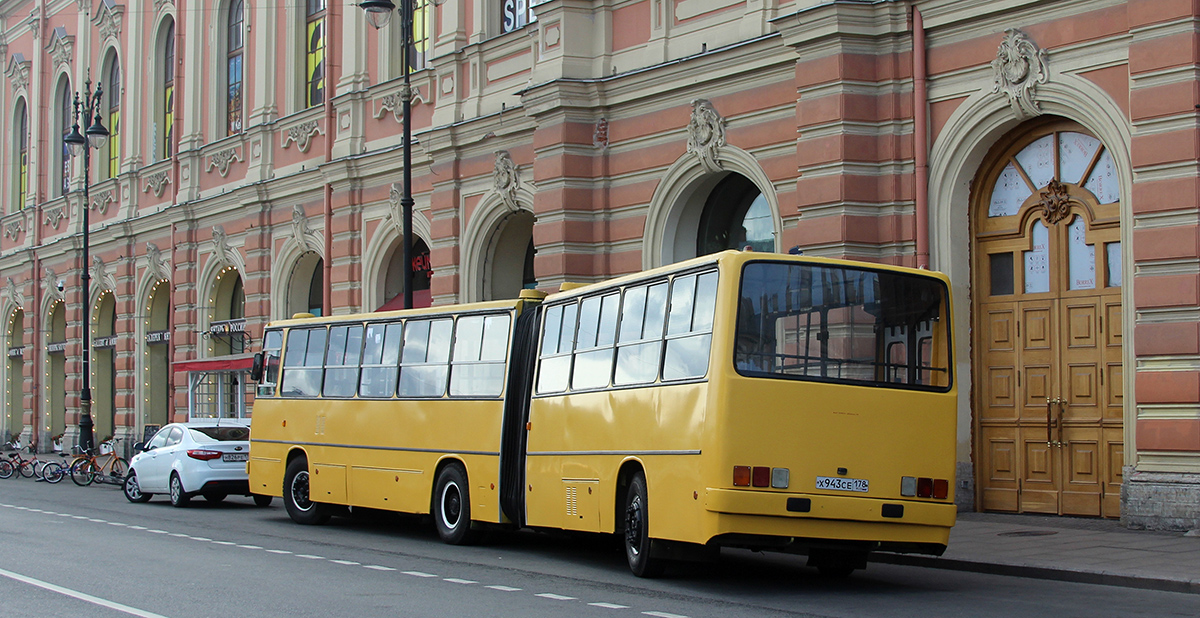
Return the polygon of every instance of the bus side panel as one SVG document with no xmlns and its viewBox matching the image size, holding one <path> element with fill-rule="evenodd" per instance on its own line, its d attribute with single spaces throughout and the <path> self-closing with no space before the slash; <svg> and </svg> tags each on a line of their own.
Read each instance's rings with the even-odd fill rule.
<svg viewBox="0 0 1200 618">
<path fill-rule="evenodd" d="M 656 538 L 689 539 L 700 536 L 700 521 L 703 511 L 697 498 L 702 487 L 698 474 L 701 432 L 704 423 L 707 383 L 695 383 L 582 393 L 535 399 L 531 407 L 526 470 L 526 516 L 528 525 L 610 533 L 616 529 L 616 516 L 626 496 L 618 494 L 618 475 L 623 463 L 634 459 L 646 472 L 651 512 L 664 512 L 664 517 L 650 517 L 650 532 Z"/>
<path fill-rule="evenodd" d="M 273 441 L 283 439 L 279 416 L 280 406 L 285 403 L 275 398 L 264 398 L 256 400 L 254 407 L 254 420 L 251 431 L 250 454 L 248 469 L 250 490 L 254 493 L 263 495 L 282 496 L 283 481 L 289 445 Z"/>
</svg>

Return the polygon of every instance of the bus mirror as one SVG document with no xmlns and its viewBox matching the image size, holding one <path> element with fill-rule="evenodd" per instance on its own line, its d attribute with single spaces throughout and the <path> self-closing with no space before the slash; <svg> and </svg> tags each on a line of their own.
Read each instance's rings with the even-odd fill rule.
<svg viewBox="0 0 1200 618">
<path fill-rule="evenodd" d="M 263 353 L 259 352 L 254 355 L 250 375 L 251 379 L 258 383 L 261 379 L 263 374 Z"/>
</svg>

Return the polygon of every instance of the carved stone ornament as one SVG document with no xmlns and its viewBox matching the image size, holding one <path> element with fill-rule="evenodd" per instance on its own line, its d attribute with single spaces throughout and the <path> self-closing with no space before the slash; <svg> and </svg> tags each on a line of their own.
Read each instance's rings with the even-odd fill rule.
<svg viewBox="0 0 1200 618">
<path fill-rule="evenodd" d="M 65 300 L 65 295 L 64 290 L 59 288 L 59 282 L 55 272 L 52 268 L 48 267 L 44 269 L 45 275 L 43 289 L 45 294 L 52 300 Z"/>
<path fill-rule="evenodd" d="M 323 134 L 318 121 L 313 120 L 289 128 L 283 140 L 281 147 L 287 149 L 292 142 L 296 143 L 302 153 L 306 153 L 311 146 L 313 135 Z"/>
<path fill-rule="evenodd" d="M 415 105 L 424 101 L 419 88 L 409 86 L 408 90 L 402 85 L 399 91 L 382 97 L 376 101 L 377 107 L 373 117 L 376 119 L 382 118 L 386 113 L 391 112 L 396 122 L 400 124 L 403 120 L 402 115 L 403 107 L 403 103 L 406 97 L 410 98 L 410 104 Z"/>
<path fill-rule="evenodd" d="M 321 239 L 319 234 L 311 229 L 305 211 L 299 204 L 293 207 L 291 228 L 292 226 L 292 233 L 296 243 L 300 246 L 316 252 L 321 253 L 323 249 Z"/>
<path fill-rule="evenodd" d="M 396 182 L 391 184 L 389 195 L 389 211 L 385 218 L 391 221 L 397 231 L 402 234 L 404 225 L 402 197 L 403 197 L 403 184 Z"/>
<path fill-rule="evenodd" d="M 1014 113 L 1020 120 L 1042 114 L 1036 98 L 1037 85 L 1047 83 L 1049 76 L 1046 51 L 1040 49 L 1021 31 L 1012 28 L 1005 30 L 1005 37 L 998 49 L 996 58 L 992 62 L 994 77 L 994 85 L 993 92 L 1003 93 L 1008 99 Z"/>
<path fill-rule="evenodd" d="M 3 296 L 7 297 L 11 302 L 19 308 L 23 308 L 25 304 L 25 299 L 22 292 L 18 288 L 12 277 L 8 277 L 3 292 Z"/>
<path fill-rule="evenodd" d="M 43 210 L 45 216 L 44 219 L 44 223 L 52 227 L 53 229 L 58 230 L 60 224 L 66 217 L 65 210 L 62 205 L 56 205 L 58 206 L 48 207 Z"/>
<path fill-rule="evenodd" d="M 155 243 L 147 243 L 146 252 L 148 262 L 147 271 L 152 280 L 169 280 L 169 268 L 168 261 L 163 258 L 161 251 Z"/>
<path fill-rule="evenodd" d="M 91 277 L 99 286 L 103 290 L 112 290 L 116 288 L 116 282 L 114 277 L 108 270 L 108 266 L 100 256 L 94 255 L 92 259 Z"/>
<path fill-rule="evenodd" d="M 54 28 L 50 43 L 48 48 L 48 52 L 53 62 L 53 66 L 57 69 L 64 66 L 70 69 L 73 59 L 74 36 L 68 35 L 65 28 L 60 26 Z"/>
<path fill-rule="evenodd" d="M 720 149 L 726 144 L 725 121 L 709 101 L 704 99 L 697 99 L 692 101 L 692 113 L 687 129 L 688 136 L 687 143 L 687 152 L 696 155 L 703 168 L 711 174 L 723 170 L 720 160 Z"/>
<path fill-rule="evenodd" d="M 154 0 L 155 8 L 156 11 L 160 10 L 164 5 L 172 7 L 176 6 L 174 0 Z"/>
<path fill-rule="evenodd" d="M 222 225 L 216 225 L 213 229 L 213 241 L 215 258 L 222 264 L 226 266 L 237 266 L 237 262 L 235 258 L 234 250 L 230 247 L 226 233 Z"/>
<path fill-rule="evenodd" d="M 92 197 L 89 208 L 93 211 L 103 214 L 107 214 L 108 205 L 115 202 L 115 197 L 113 191 L 104 191 Z"/>
<path fill-rule="evenodd" d="M 122 27 L 122 20 L 125 10 L 124 5 L 118 5 L 112 0 L 101 0 L 100 4 L 92 21 L 101 34 L 102 39 L 106 40 L 111 38 L 115 39 L 119 39 Z"/>
<path fill-rule="evenodd" d="M 520 209 L 517 199 L 517 194 L 520 184 L 520 179 L 518 167 L 507 150 L 500 150 L 495 152 L 495 160 L 493 176 L 494 189 L 499 195 L 503 203 L 515 212 Z"/>
<path fill-rule="evenodd" d="M 235 146 L 212 154 L 209 158 L 209 162 L 206 171 L 211 171 L 215 166 L 222 178 L 226 177 L 233 162 L 237 161 L 239 162 L 243 160 L 237 152 Z"/>
<path fill-rule="evenodd" d="M 1069 195 L 1067 187 L 1056 179 L 1052 179 L 1045 189 L 1041 191 L 1039 205 L 1042 210 L 1042 217 L 1048 225 L 1053 225 L 1065 219 L 1070 213 L 1072 199 Z"/>
<path fill-rule="evenodd" d="M 169 172 L 164 170 L 150 174 L 146 179 L 146 185 L 143 192 L 146 193 L 153 191 L 155 197 L 161 197 L 165 189 L 166 185 L 171 183 Z"/>
<path fill-rule="evenodd" d="M 22 233 L 25 229 L 24 221 L 24 217 L 19 217 L 5 224 L 4 227 L 3 234 L 6 239 L 11 239 L 15 240 L 19 239 Z"/>
<path fill-rule="evenodd" d="M 20 53 L 14 53 L 6 69 L 6 73 L 14 91 L 20 91 L 26 89 L 30 80 L 31 61 L 25 59 L 24 55 Z"/>
</svg>

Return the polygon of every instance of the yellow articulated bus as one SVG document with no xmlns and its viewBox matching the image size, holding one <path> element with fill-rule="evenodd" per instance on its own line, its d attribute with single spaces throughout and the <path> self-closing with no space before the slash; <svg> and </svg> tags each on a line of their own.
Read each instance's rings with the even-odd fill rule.
<svg viewBox="0 0 1200 618">
<path fill-rule="evenodd" d="M 823 573 L 842 576 L 865 566 L 870 551 L 942 554 L 955 520 L 954 487 L 957 396 L 952 373 L 949 281 L 940 273 L 822 258 L 728 251 L 551 295 L 528 290 L 515 300 L 325 318 L 304 317 L 269 323 L 254 374 L 258 384 L 249 470 L 254 493 L 282 496 L 291 519 L 306 525 L 326 521 L 335 504 L 431 515 L 443 541 L 467 544 L 488 524 L 620 534 L 631 570 L 639 576 L 658 575 L 669 560 L 711 556 L 722 546 L 798 552 Z"/>
</svg>

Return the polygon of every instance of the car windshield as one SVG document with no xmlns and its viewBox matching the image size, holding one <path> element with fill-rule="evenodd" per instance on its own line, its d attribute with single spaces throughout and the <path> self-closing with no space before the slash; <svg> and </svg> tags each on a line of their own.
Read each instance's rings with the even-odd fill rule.
<svg viewBox="0 0 1200 618">
<path fill-rule="evenodd" d="M 188 428 L 194 440 L 198 443 L 210 443 L 224 441 L 245 441 L 249 439 L 250 431 L 248 427 L 238 426 L 204 426 L 200 427 L 190 427 Z"/>
</svg>

